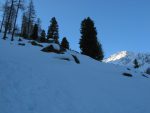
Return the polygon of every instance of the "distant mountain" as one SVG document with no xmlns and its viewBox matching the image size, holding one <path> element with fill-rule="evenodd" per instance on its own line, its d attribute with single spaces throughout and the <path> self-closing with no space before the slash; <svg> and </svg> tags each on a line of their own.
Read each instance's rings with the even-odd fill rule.
<svg viewBox="0 0 150 113">
<path fill-rule="evenodd" d="M 149 67 L 150 69 L 150 53 L 137 53 L 126 51 L 123 51 L 119 52 L 110 56 L 110 57 L 104 60 L 105 61 L 103 62 L 116 64 L 129 67 L 134 67 L 134 62 L 135 58 L 137 60 L 139 65 L 140 65 L 139 70 L 143 72 L 145 72 Z"/>
</svg>

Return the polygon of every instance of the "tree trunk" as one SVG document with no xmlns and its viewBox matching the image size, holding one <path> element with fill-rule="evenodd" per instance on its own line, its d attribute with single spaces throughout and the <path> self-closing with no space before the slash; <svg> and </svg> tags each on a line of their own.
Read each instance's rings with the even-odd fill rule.
<svg viewBox="0 0 150 113">
<path fill-rule="evenodd" d="M 5 9 L 4 10 L 3 17 L 0 29 L 0 32 L 2 32 L 2 30 L 5 18 L 6 14 L 6 9 L 8 2 L 8 0 L 7 0 L 5 6 L 4 7 Z"/>
<path fill-rule="evenodd" d="M 9 14 L 8 21 L 7 20 L 6 25 L 3 37 L 4 41 L 6 38 L 8 29 L 11 16 L 12 10 L 14 4 L 14 0 L 12 0 L 12 1 Z"/>
<path fill-rule="evenodd" d="M 0 32 L 2 32 L 3 25 L 5 17 L 5 10 L 4 12 L 3 17 L 0 29 Z"/>
<path fill-rule="evenodd" d="M 16 28 L 16 23 L 17 19 L 20 6 L 21 0 L 19 0 L 16 13 L 15 17 L 16 15 L 15 19 L 14 26 L 12 34 L 11 41 L 15 40 L 14 39 L 14 36 Z"/>
</svg>

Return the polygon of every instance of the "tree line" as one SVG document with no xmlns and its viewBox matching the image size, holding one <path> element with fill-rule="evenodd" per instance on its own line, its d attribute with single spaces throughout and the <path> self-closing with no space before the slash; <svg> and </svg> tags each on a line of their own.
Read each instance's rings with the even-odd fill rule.
<svg viewBox="0 0 150 113">
<path fill-rule="evenodd" d="M 0 32 L 3 32 L 3 37 L 4 41 L 7 37 L 7 33 L 11 34 L 11 41 L 15 40 L 14 39 L 14 35 L 18 35 L 26 39 L 36 40 L 37 41 L 47 43 L 55 43 L 61 45 L 63 48 L 70 49 L 69 47 L 69 43 L 66 37 L 63 38 L 60 44 L 59 39 L 59 26 L 57 21 L 55 17 L 53 17 L 50 21 L 50 25 L 49 25 L 47 33 L 46 32 L 45 30 L 41 28 L 41 19 L 36 17 L 36 12 L 34 6 L 33 0 L 29 0 L 29 3 L 27 7 L 25 7 L 25 5 L 24 0 L 6 0 L 6 1 L 3 7 L 3 15 L 1 24 L 0 28 Z M 104 55 L 101 43 L 98 40 L 97 35 L 97 31 L 93 20 L 89 17 L 86 17 L 81 23 L 81 30 L 80 28 L 81 37 L 79 41 L 79 43 L 82 55 L 83 54 L 89 56 L 97 60 L 101 61 L 104 57 Z M 21 28 L 19 31 L 19 27 L 16 24 L 18 16 L 19 11 L 22 11 L 22 19 Z"/>
</svg>

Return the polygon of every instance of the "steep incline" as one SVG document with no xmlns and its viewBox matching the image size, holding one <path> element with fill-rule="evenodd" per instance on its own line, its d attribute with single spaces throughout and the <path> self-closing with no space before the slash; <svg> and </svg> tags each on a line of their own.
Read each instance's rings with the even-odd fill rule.
<svg viewBox="0 0 150 113">
<path fill-rule="evenodd" d="M 77 64 L 73 61 L 68 61 L 57 59 L 63 56 L 64 57 L 71 57 L 69 51 L 65 54 L 61 55 L 53 53 L 46 53 L 42 52 L 40 47 L 34 47 L 27 43 L 25 46 L 20 46 L 16 44 L 19 42 L 9 42 L 8 39 L 5 41 L 0 39 L 0 113 L 150 113 L 150 79 L 145 77 L 141 76 L 141 74 L 136 72 L 127 70 L 126 68 L 110 64 L 101 63 L 91 59 L 91 58 L 73 52 L 80 60 L 81 64 Z M 133 75 L 133 77 L 127 77 L 122 75 L 123 71 L 129 73 Z"/>
</svg>

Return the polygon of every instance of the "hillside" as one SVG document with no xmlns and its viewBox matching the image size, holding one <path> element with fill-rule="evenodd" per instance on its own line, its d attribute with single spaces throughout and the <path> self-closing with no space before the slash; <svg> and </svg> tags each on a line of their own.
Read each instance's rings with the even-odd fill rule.
<svg viewBox="0 0 150 113">
<path fill-rule="evenodd" d="M 137 53 L 126 51 L 122 51 L 120 52 L 119 52 L 115 54 L 114 54 L 108 58 L 104 60 L 104 62 L 109 63 L 117 64 L 119 65 L 133 68 L 134 67 L 134 63 L 133 63 L 136 58 L 138 62 L 138 63 L 140 66 L 138 70 L 143 71 L 141 72 L 145 72 L 149 67 L 150 69 L 150 53 Z"/>
<path fill-rule="evenodd" d="M 10 42 L 10 39 L 4 40 L 3 41 L 0 36 L 0 113 L 150 113 L 150 106 L 150 79 L 144 76 L 140 73 L 133 70 L 128 70 L 127 68 L 111 64 L 107 64 L 96 61 L 88 57 L 72 51 L 68 51 L 63 54 L 47 53 L 40 51 L 43 47 L 33 46 L 26 40 L 20 42 L 25 44 L 25 46 L 18 45 L 19 41 Z M 71 54 L 76 55 L 79 60 L 80 60 L 80 64 L 77 64 L 72 57 Z M 124 76 L 123 77 L 123 73 L 129 73 L 133 75 L 132 77 Z M 71 61 L 64 60 L 61 58 L 69 58 Z M 47 44 L 43 44 L 43 46 L 47 46 Z"/>
</svg>

